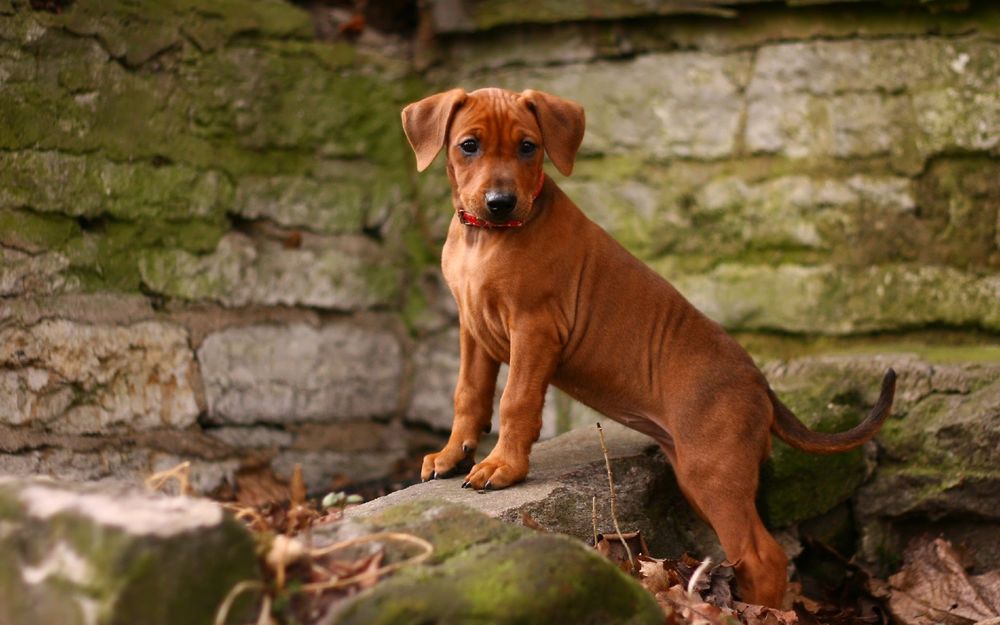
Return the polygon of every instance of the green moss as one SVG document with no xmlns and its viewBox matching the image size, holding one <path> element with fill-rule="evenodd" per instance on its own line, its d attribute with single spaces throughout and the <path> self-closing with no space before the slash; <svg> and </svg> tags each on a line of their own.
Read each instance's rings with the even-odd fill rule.
<svg viewBox="0 0 1000 625">
<path fill-rule="evenodd" d="M 70 273 L 78 277 L 84 290 L 138 291 L 141 283 L 140 264 L 143 255 L 153 250 L 173 250 L 203 253 L 214 249 L 228 226 L 228 221 L 189 220 L 181 222 L 161 221 L 103 221 L 96 224 L 79 237 L 72 240 L 62 249 L 71 261 Z"/>
<path fill-rule="evenodd" d="M 761 467 L 761 485 L 758 497 L 758 507 L 766 524 L 772 527 L 782 527 L 826 512 L 849 498 L 864 481 L 866 470 L 862 450 L 858 449 L 848 452 L 823 456 L 809 454 L 795 449 L 773 437 L 772 456 Z M 844 431 L 854 426 L 867 411 L 863 399 L 851 386 L 815 380 L 815 386 L 807 390 L 791 393 L 782 393 L 782 398 L 795 414 L 813 430 L 824 432 Z"/>
<path fill-rule="evenodd" d="M 34 251 L 60 248 L 73 238 L 79 236 L 79 226 L 75 220 L 59 215 L 49 215 L 20 210 L 0 209 L 0 245 Z"/>
<path fill-rule="evenodd" d="M 521 624 L 559 622 L 586 623 L 661 623 L 664 616 L 652 596 L 609 562 L 572 540 L 554 535 L 530 535 L 502 547 L 453 558 L 438 567 L 422 569 L 384 582 L 348 605 L 335 621 L 339 624 L 398 624 L 487 622 L 502 624 Z"/>
<path fill-rule="evenodd" d="M 965 330 L 933 329 L 858 336 L 822 336 L 743 332 L 736 332 L 732 335 L 759 361 L 779 359 L 788 360 L 804 356 L 829 355 L 842 355 L 915 354 L 924 360 L 936 364 L 971 363 L 1000 363 L 1000 336 L 990 333 Z"/>
<path fill-rule="evenodd" d="M 494 546 L 508 543 L 530 534 L 530 530 L 514 525 L 502 523 L 468 507 L 431 500 L 423 500 L 415 502 L 397 505 L 363 520 L 371 528 L 410 532 L 431 542 L 435 546 L 431 563 L 440 563 L 464 553 L 474 546 L 486 543 Z"/>
</svg>

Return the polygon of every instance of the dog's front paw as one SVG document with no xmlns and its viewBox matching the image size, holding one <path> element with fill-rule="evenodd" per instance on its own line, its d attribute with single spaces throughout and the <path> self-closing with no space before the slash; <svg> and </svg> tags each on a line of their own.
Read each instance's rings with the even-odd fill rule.
<svg viewBox="0 0 1000 625">
<path fill-rule="evenodd" d="M 512 485 L 524 480 L 528 472 L 528 465 L 527 458 L 521 459 L 506 458 L 501 455 L 491 454 L 481 462 L 473 466 L 462 486 L 478 489 L 501 489 Z"/>
<path fill-rule="evenodd" d="M 425 455 L 421 471 L 421 479 L 426 482 L 431 479 L 443 479 L 468 470 L 474 464 L 474 450 L 466 451 L 461 447 L 453 447 L 449 445 L 439 452 Z"/>
</svg>

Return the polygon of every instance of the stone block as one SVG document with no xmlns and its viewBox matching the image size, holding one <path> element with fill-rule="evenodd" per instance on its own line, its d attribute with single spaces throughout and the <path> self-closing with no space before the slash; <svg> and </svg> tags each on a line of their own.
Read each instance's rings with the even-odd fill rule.
<svg viewBox="0 0 1000 625">
<path fill-rule="evenodd" d="M 0 329 L 0 422 L 13 425 L 29 425 L 61 432 L 100 433 L 119 428 L 138 430 L 166 427 L 184 428 L 194 423 L 199 411 L 194 389 L 198 373 L 185 331 L 176 325 L 150 321 L 121 326 L 85 324 L 51 318 L 26 327 L 12 326 Z"/>
<path fill-rule="evenodd" d="M 210 622 L 230 589 L 241 581 L 261 579 L 251 537 L 240 523 L 225 515 L 220 505 L 204 500 L 165 497 L 127 492 L 104 484 L 100 487 L 65 484 L 39 479 L 19 480 L 0 478 L 0 520 L 5 528 L 0 540 L 0 622 L 42 625 L 80 625 L 127 622 L 155 625 Z M 246 597 L 236 605 L 236 613 L 249 619 L 253 603 Z"/>
<path fill-rule="evenodd" d="M 357 418 L 390 415 L 399 410 L 403 367 L 401 346 L 395 334 L 387 329 L 348 322 L 339 322 L 316 328 L 301 323 L 282 326 L 258 325 L 231 328 L 208 335 L 198 351 L 208 406 L 208 419 L 219 423 L 242 424 Z"/>
<path fill-rule="evenodd" d="M 306 236 L 301 247 L 289 247 L 280 241 L 252 238 L 236 232 L 223 236 L 213 253 L 200 255 L 181 250 L 147 250 L 140 259 L 139 267 L 143 283 L 154 292 L 189 300 L 210 300 L 232 307 L 254 304 L 305 306 L 348 311 L 390 305 L 398 295 L 401 285 L 401 271 L 387 251 L 369 239 L 360 236 L 332 238 Z"/>
<path fill-rule="evenodd" d="M 588 130 L 582 147 L 583 153 L 626 154 L 660 159 L 675 158 L 714 159 L 733 155 L 739 133 L 742 104 L 740 95 L 750 71 L 750 56 L 744 53 L 714 55 L 697 52 L 682 52 L 670 54 L 648 54 L 631 60 L 614 62 L 601 61 L 579 66 L 572 73 L 562 68 L 515 68 L 497 71 L 490 76 L 490 84 L 519 91 L 529 87 L 544 90 L 578 102 L 585 107 L 588 117 Z"/>
<path fill-rule="evenodd" d="M 827 265 L 810 266 L 793 264 L 775 266 L 726 264 L 704 274 L 677 276 L 672 281 L 701 311 L 728 328 L 747 330 L 777 330 L 786 332 L 840 335 L 934 325 L 973 326 L 991 330 L 1000 329 L 1000 309 L 995 305 L 1000 293 L 1000 278 L 995 275 L 982 276 L 946 267 L 911 264 L 880 265 L 858 268 Z"/>
</svg>

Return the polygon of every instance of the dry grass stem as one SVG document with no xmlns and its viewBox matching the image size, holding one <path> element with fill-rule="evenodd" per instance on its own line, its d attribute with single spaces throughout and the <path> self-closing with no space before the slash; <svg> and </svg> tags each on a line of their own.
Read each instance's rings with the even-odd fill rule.
<svg viewBox="0 0 1000 625">
<path fill-rule="evenodd" d="M 234 602 L 242 593 L 258 590 L 263 591 L 265 588 L 264 583 L 256 580 L 246 580 L 236 584 L 228 593 L 218 608 L 214 621 L 214 625 L 225 625 L 227 618 Z M 261 615 L 258 619 L 258 623 L 270 613 L 270 599 L 265 595 L 265 599 L 262 603 Z"/>
<path fill-rule="evenodd" d="M 705 571 L 711 564 L 711 558 L 706 557 L 695 570 L 688 582 L 687 590 L 688 594 L 693 594 L 697 585 L 698 581 Z"/>
<path fill-rule="evenodd" d="M 146 488 L 154 492 L 162 490 L 165 485 L 171 480 L 176 480 L 180 494 L 185 495 L 192 495 L 192 489 L 190 483 L 190 474 L 191 464 L 188 460 L 169 469 L 155 473 L 147 478 L 145 481 Z"/>
<path fill-rule="evenodd" d="M 306 584 L 301 587 L 301 591 L 312 592 L 320 592 L 324 590 L 344 587 L 377 578 L 406 566 L 418 564 L 428 558 L 433 553 L 433 545 L 422 538 L 409 534 L 393 532 L 383 532 L 342 541 L 322 548 L 311 550 L 308 554 L 314 558 L 361 544 L 390 540 L 409 543 L 422 548 L 422 552 L 405 560 L 380 567 L 374 570 L 350 577 L 321 582 Z"/>
<path fill-rule="evenodd" d="M 602 427 L 599 422 L 596 425 L 598 430 L 602 451 L 606 465 L 609 486 L 611 506 L 611 514 L 614 526 L 619 540 L 625 548 L 632 572 L 636 570 L 636 563 L 630 548 L 624 538 L 620 529 L 617 514 L 617 504 L 612 471 L 608 452 Z"/>
<path fill-rule="evenodd" d="M 597 518 L 596 495 L 592 497 L 592 520 L 593 540 L 593 544 L 596 549 L 597 546 L 598 539 Z"/>
</svg>

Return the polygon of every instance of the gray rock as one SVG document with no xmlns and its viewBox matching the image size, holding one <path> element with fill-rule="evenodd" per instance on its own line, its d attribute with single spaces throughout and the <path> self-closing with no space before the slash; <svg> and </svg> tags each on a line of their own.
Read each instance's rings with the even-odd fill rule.
<svg viewBox="0 0 1000 625">
<path fill-rule="evenodd" d="M 350 509 L 349 517 L 362 519 L 382 513 L 393 506 L 437 499 L 466 505 L 507 522 L 519 522 L 524 512 L 546 528 L 586 540 L 594 535 L 591 519 L 592 500 L 596 496 L 598 531 L 613 531 L 606 470 L 596 427 L 585 427 L 535 445 L 532 450 L 530 475 L 523 483 L 507 489 L 482 493 L 460 488 L 461 478 L 431 481 L 413 486 Z M 691 510 L 677 487 L 667 461 L 653 441 L 646 436 L 612 422 L 604 422 L 604 429 L 615 478 L 619 521 L 623 531 L 640 529 L 655 554 L 678 555 L 685 549 L 700 553 L 718 551 L 715 535 Z"/>
<path fill-rule="evenodd" d="M 226 329 L 209 335 L 198 350 L 208 406 L 208 419 L 221 423 L 289 422 L 324 419 L 342 419 L 388 415 L 398 411 L 401 401 L 402 355 L 399 341 L 393 332 L 383 328 L 349 322 L 339 322 L 315 328 L 299 323 L 282 326 L 256 325 Z"/>
<path fill-rule="evenodd" d="M 596 62 L 579 66 L 575 71 L 566 71 L 563 67 L 501 70 L 490 75 L 490 84 L 519 91 L 527 85 L 577 101 L 587 109 L 588 131 L 583 147 L 584 152 L 643 155 L 659 158 L 683 157 L 698 158 L 717 158 L 733 154 L 739 130 L 742 105 L 740 93 L 749 75 L 750 59 L 748 54 L 714 55 L 695 52 L 652 54 L 621 62 Z"/>
<path fill-rule="evenodd" d="M 43 426 L 55 431 L 97 433 L 109 428 L 150 429 L 161 427 L 184 428 L 194 423 L 199 411 L 194 391 L 198 371 L 184 330 L 176 325 L 150 321 L 126 325 L 92 325 L 53 318 L 27 327 L 11 326 L 0 330 L 0 424 Z"/>
<path fill-rule="evenodd" d="M 376 225 L 388 212 L 398 208 L 407 192 L 401 181 L 394 182 L 390 179 L 399 172 L 382 170 L 368 163 L 355 161 L 325 162 L 320 167 L 325 175 L 321 177 L 289 176 L 250 176 L 240 179 L 236 189 L 235 210 L 238 214 L 251 218 L 268 218 L 283 226 L 303 229 L 322 234 L 356 234 L 369 225 Z"/>
<path fill-rule="evenodd" d="M 408 420 L 425 424 L 444 432 L 450 431 L 453 419 L 453 396 L 460 366 L 459 351 L 459 335 L 457 327 L 430 337 L 419 344 L 414 355 L 414 372 L 413 392 L 407 413 Z M 543 422 L 540 437 L 544 439 L 567 432 L 578 426 L 595 423 L 601 419 L 599 414 L 567 396 L 554 387 L 550 387 L 547 392 L 542 416 Z M 501 365 L 494 401 L 492 426 L 494 431 L 499 431 L 500 423 L 499 404 L 506 381 L 508 365 Z"/>
<path fill-rule="evenodd" d="M 1000 137 L 989 128 L 995 128 L 1000 112 L 1000 100 L 988 86 L 996 84 L 1000 48 L 991 42 L 974 39 L 928 38 L 915 40 L 794 42 L 761 46 L 748 87 L 746 145 L 752 151 L 782 154 L 794 158 L 831 156 L 841 158 L 889 155 L 900 170 L 919 173 L 921 162 L 935 153 L 950 150 L 996 150 Z"/>
<path fill-rule="evenodd" d="M 728 329 L 769 330 L 823 334 L 845 334 L 936 325 L 974 326 L 992 330 L 1000 329 L 1000 307 L 995 306 L 1000 293 L 1000 277 L 994 275 L 982 276 L 948 267 L 913 264 L 880 265 L 861 268 L 841 267 L 828 264 L 812 266 L 793 264 L 775 266 L 722 263 L 708 273 L 673 277 L 673 284 L 702 311 Z"/>
<path fill-rule="evenodd" d="M 881 375 L 891 365 L 898 372 L 897 393 L 892 416 L 877 436 L 877 465 L 870 480 L 854 495 L 854 510 L 862 531 L 861 555 L 871 563 L 892 564 L 910 537 L 926 531 L 941 534 L 968 545 L 983 569 L 1000 565 L 993 539 L 983 540 L 990 533 L 969 531 L 970 522 L 987 527 L 1000 530 L 1000 467 L 996 461 L 1000 447 L 1000 363 L 970 361 L 975 354 L 954 347 L 941 362 L 911 354 L 849 355 L 806 358 L 766 365 L 765 373 L 780 395 L 799 400 L 800 416 L 812 410 L 835 412 L 848 408 L 855 412 L 874 401 Z"/>
<path fill-rule="evenodd" d="M 340 310 L 355 310 L 388 305 L 399 295 L 400 273 L 390 257 L 371 240 L 359 236 L 327 237 L 305 237 L 302 247 L 291 248 L 272 240 L 254 240 L 242 234 L 231 233 L 224 236 L 213 253 L 203 256 L 180 250 L 152 250 L 141 257 L 139 266 L 143 281 L 154 292 L 190 300 L 212 300 L 233 307 L 251 304 L 300 305 Z"/>
<path fill-rule="evenodd" d="M 428 623 L 452 624 L 478 622 L 505 624 L 565 622 L 623 624 L 662 623 L 663 613 L 650 594 L 595 551 L 562 535 L 542 534 L 500 522 L 467 507 L 433 500 L 393 505 L 354 523 L 355 534 L 385 530 L 413 534 L 430 542 L 434 549 L 426 564 L 406 567 L 393 577 L 335 607 L 321 622 L 325 625 L 388 625 Z M 385 546 L 388 561 L 399 560 L 408 554 L 390 541 Z M 321 528 L 312 538 L 321 544 L 332 539 Z M 341 538 L 346 529 L 340 524 Z"/>
<path fill-rule="evenodd" d="M 62 273 L 69 265 L 69 261 L 62 253 L 54 252 L 32 254 L 0 246 L 0 296 L 4 297 L 34 295 L 47 295 L 67 291 L 72 291 L 78 289 L 78 281 L 71 277 L 66 277 Z"/>
<path fill-rule="evenodd" d="M 251 538 L 241 524 L 226 516 L 218 504 L 204 500 L 146 495 L 104 485 L 100 487 L 67 484 L 38 479 L 20 480 L 0 477 L 0 520 L 5 528 L 0 538 L 0 622 L 15 624 L 52 625 L 92 625 L 100 623 L 141 623 L 152 625 L 211 622 L 219 605 L 235 583 L 260 578 Z M 248 619 L 248 597 L 236 605 L 236 613 Z"/>
</svg>

